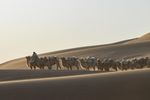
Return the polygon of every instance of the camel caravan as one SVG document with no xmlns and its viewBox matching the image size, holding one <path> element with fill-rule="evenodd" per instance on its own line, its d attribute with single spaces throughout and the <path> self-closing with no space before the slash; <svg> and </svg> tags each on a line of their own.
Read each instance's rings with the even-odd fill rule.
<svg viewBox="0 0 150 100">
<path fill-rule="evenodd" d="M 74 69 L 79 70 L 92 70 L 97 71 L 95 70 L 102 71 L 114 71 L 123 70 L 121 71 L 130 70 L 146 68 L 150 68 L 150 58 L 148 57 L 147 57 L 136 59 L 120 60 L 106 59 L 102 59 L 94 57 L 79 58 L 75 57 L 56 57 L 52 56 L 46 57 L 41 57 L 39 58 L 37 54 L 34 51 L 32 56 L 27 56 L 26 58 L 27 62 L 27 66 L 32 69 L 47 69 L 52 70 L 54 67 L 57 70 L 65 70 L 63 69 L 72 70 Z"/>
</svg>

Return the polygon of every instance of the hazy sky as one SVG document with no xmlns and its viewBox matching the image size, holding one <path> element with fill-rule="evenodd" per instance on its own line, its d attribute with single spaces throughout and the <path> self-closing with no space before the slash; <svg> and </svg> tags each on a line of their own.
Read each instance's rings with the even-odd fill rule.
<svg viewBox="0 0 150 100">
<path fill-rule="evenodd" d="M 8 60 L 24 56 L 29 55 L 34 51 L 41 53 L 53 51 L 68 48 L 84 46 L 91 45 L 104 44 L 141 36 L 141 35 L 150 31 L 150 0 L 0 0 L 0 63 Z"/>
</svg>

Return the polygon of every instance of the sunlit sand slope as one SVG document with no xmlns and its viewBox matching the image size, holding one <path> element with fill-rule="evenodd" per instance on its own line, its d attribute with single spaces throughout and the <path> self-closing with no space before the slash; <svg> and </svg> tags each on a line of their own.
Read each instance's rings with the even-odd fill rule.
<svg viewBox="0 0 150 100">
<path fill-rule="evenodd" d="M 85 47 L 71 49 L 65 50 L 54 52 L 47 53 L 43 54 L 40 55 L 42 56 L 61 56 L 59 57 L 65 56 L 63 57 L 70 56 L 85 57 L 89 56 L 93 56 L 101 58 L 107 58 L 120 59 L 124 58 L 128 59 L 136 57 L 145 57 L 150 56 L 150 33 L 147 34 L 139 38 L 137 38 L 129 40 L 123 41 L 116 43 L 105 45 L 101 45 Z M 26 62 L 25 58 L 21 58 L 19 59 L 13 60 L 2 64 L 0 65 L 0 69 L 29 69 L 26 66 Z"/>
</svg>

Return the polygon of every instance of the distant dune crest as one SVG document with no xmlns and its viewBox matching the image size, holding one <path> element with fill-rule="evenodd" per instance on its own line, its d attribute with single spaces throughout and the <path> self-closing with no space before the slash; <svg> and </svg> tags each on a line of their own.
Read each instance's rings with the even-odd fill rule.
<svg viewBox="0 0 150 100">
<path fill-rule="evenodd" d="M 141 42 L 145 42 L 150 41 L 150 33 L 148 33 L 138 38 L 128 42 L 125 44 L 130 43 L 134 43 Z"/>
<path fill-rule="evenodd" d="M 148 33 L 146 34 L 139 39 L 143 40 L 150 40 L 150 33 Z"/>
</svg>

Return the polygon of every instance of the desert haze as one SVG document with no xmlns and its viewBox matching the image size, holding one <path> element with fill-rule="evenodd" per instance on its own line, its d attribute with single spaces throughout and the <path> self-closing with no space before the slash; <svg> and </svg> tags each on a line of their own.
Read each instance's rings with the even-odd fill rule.
<svg viewBox="0 0 150 100">
<path fill-rule="evenodd" d="M 34 70 L 30 70 L 27 64 L 25 57 L 13 60 L 0 64 L 0 99 L 3 100 L 150 100 L 149 90 L 150 92 L 150 70 L 149 68 L 121 71 L 120 70 L 115 72 L 113 71 L 108 72 L 79 70 L 39 70 L 40 69 Z M 41 57 L 49 56 L 66 57 L 74 56 L 79 57 L 89 57 L 87 56 L 97 57 L 103 59 L 110 59 L 108 58 L 119 60 L 125 59 L 125 60 L 129 59 L 146 57 L 150 57 L 150 32 L 142 36 L 132 39 L 119 42 L 110 44 L 84 47 L 70 49 L 53 52 L 41 54 L 38 55 Z M 24 55 L 27 56 L 29 55 Z"/>
</svg>

